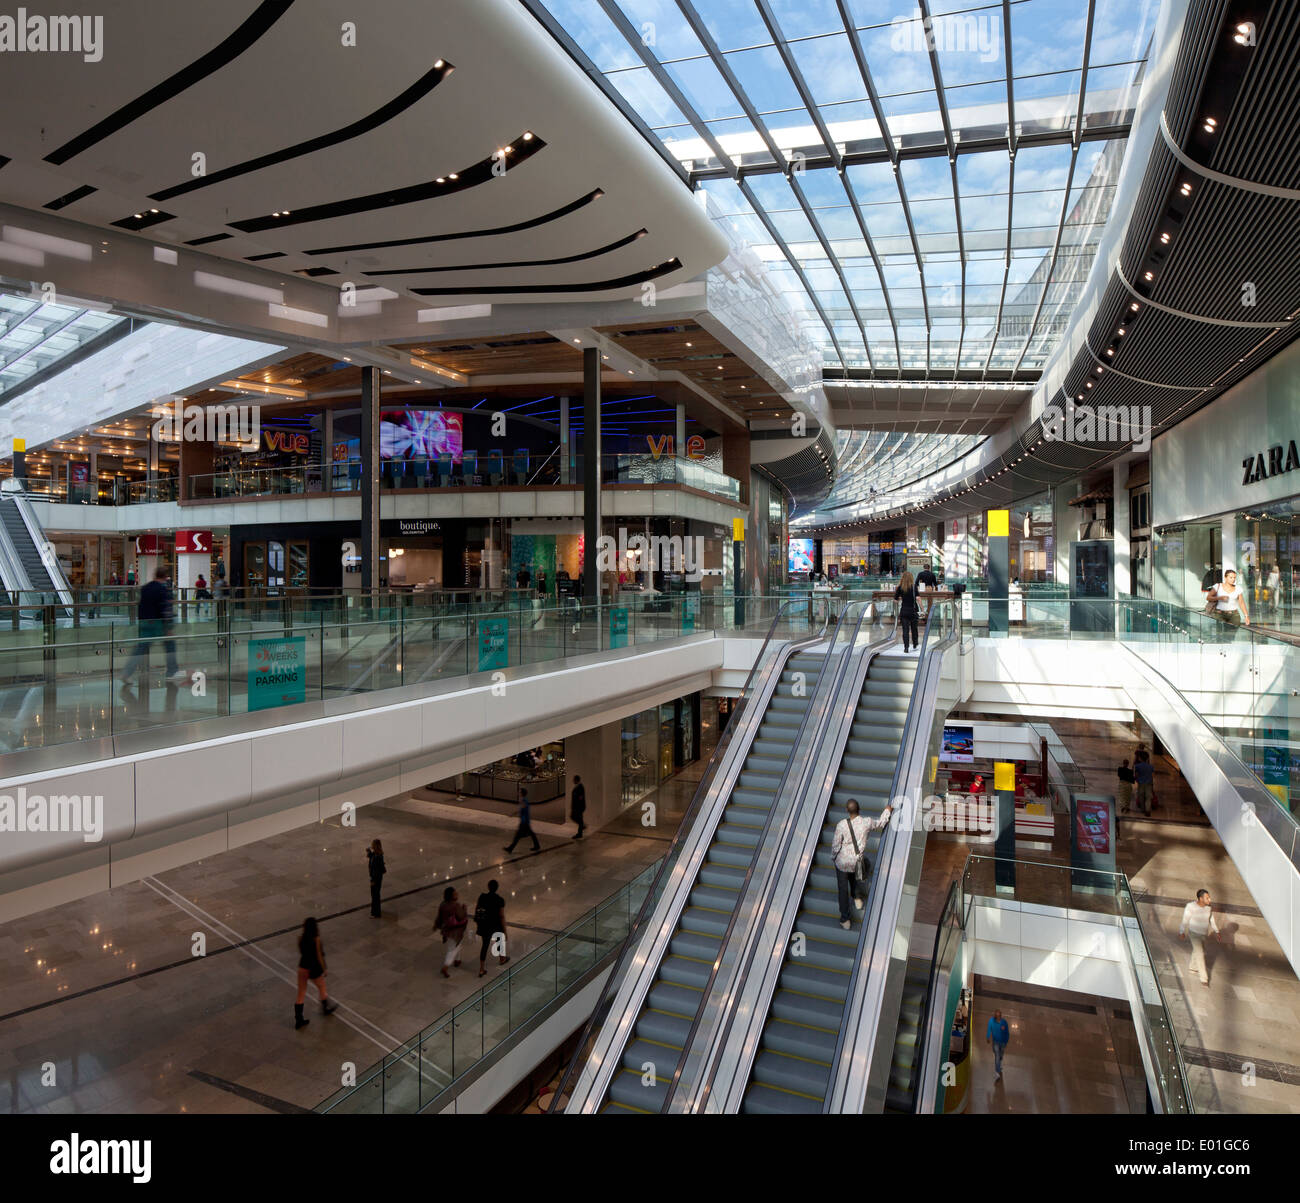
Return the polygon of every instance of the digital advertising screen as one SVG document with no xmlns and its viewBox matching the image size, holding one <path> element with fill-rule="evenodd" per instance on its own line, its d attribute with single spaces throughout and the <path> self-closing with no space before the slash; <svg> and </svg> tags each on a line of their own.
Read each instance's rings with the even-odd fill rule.
<svg viewBox="0 0 1300 1203">
<path fill-rule="evenodd" d="M 463 458 L 463 418 L 461 414 L 434 410 L 411 410 L 407 411 L 388 411 L 381 413 L 380 434 L 380 453 L 382 459 L 434 459 L 449 454 L 453 463 L 460 463 Z"/>
<path fill-rule="evenodd" d="M 974 745 L 973 726 L 944 724 L 940 759 L 951 763 L 971 763 L 974 759 Z"/>
<path fill-rule="evenodd" d="M 814 541 L 810 539 L 799 539 L 791 538 L 789 542 L 788 555 L 788 567 L 790 572 L 813 572 L 815 554 Z"/>
<path fill-rule="evenodd" d="M 1105 802 L 1080 799 L 1076 801 L 1076 848 L 1079 852 L 1106 855 L 1111 852 L 1110 831 L 1110 806 Z"/>
</svg>

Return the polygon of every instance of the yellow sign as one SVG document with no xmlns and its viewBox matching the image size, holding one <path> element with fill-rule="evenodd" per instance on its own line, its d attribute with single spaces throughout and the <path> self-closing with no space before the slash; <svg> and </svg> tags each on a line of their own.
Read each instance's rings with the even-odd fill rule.
<svg viewBox="0 0 1300 1203">
<path fill-rule="evenodd" d="M 1015 791 L 1015 764 L 1008 762 L 995 762 L 994 769 L 994 789 L 1000 791 Z"/>
<path fill-rule="evenodd" d="M 930 772 L 929 781 L 934 782 L 937 775 L 938 757 L 933 755 L 931 758 Z"/>
<path fill-rule="evenodd" d="M 744 518 L 733 518 L 733 542 L 744 542 Z"/>
<path fill-rule="evenodd" d="M 25 452 L 25 438 L 13 438 L 13 451 L 16 453 L 21 453 Z"/>
<path fill-rule="evenodd" d="M 987 515 L 988 523 L 988 537 L 1009 537 L 1009 510 L 990 510 Z"/>
</svg>

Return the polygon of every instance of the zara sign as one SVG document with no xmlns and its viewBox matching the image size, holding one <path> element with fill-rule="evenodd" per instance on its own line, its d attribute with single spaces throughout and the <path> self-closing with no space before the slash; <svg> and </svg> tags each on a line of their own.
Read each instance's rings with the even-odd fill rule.
<svg viewBox="0 0 1300 1203">
<path fill-rule="evenodd" d="M 1244 472 L 1243 485 L 1254 484 L 1273 477 L 1288 473 L 1300 467 L 1300 458 L 1295 440 L 1291 440 L 1286 448 L 1279 443 L 1268 448 L 1266 453 L 1261 451 L 1255 455 L 1246 457 L 1242 462 Z"/>
</svg>

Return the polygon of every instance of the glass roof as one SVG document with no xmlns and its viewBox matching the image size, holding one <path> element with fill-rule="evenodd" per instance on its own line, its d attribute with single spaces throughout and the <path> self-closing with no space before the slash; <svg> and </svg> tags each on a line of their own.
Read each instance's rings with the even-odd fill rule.
<svg viewBox="0 0 1300 1203">
<path fill-rule="evenodd" d="M 11 391 L 37 373 L 53 366 L 123 319 L 113 314 L 0 293 L 0 405 L 4 402 Z"/>
<path fill-rule="evenodd" d="M 947 379 L 1031 378 L 1045 365 L 1081 292 L 1109 213 L 1159 0 L 1005 0 L 990 4 L 941 0 L 542 0 L 524 0 L 540 16 L 550 16 L 625 108 L 633 112 L 694 186 L 712 192 L 740 238 L 753 244 L 796 309 L 811 307 L 825 365 L 893 378 L 905 371 Z"/>
</svg>

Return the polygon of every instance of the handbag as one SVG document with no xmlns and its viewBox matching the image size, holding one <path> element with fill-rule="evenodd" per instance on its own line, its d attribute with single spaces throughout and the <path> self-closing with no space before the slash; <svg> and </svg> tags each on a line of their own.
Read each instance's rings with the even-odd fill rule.
<svg viewBox="0 0 1300 1203">
<path fill-rule="evenodd" d="M 851 818 L 846 821 L 857 859 L 854 870 L 856 879 L 860 881 L 866 880 L 870 872 L 870 863 L 864 850 L 859 847 Z"/>
</svg>

